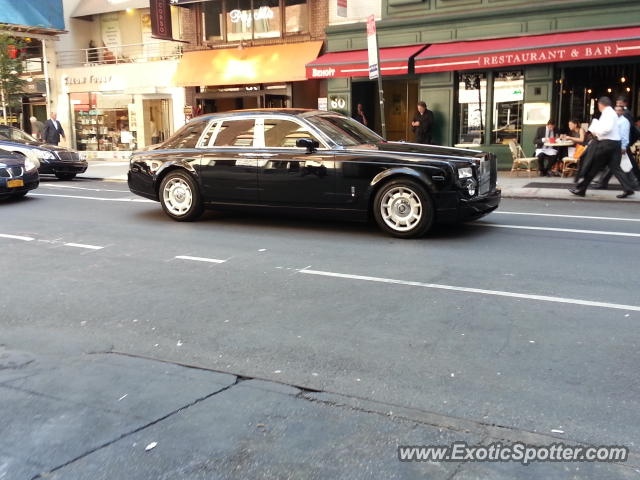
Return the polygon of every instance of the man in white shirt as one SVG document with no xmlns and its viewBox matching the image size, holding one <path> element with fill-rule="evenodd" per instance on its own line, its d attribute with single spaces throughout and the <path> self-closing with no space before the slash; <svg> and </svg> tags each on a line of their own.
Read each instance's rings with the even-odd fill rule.
<svg viewBox="0 0 640 480">
<path fill-rule="evenodd" d="M 573 188 L 569 189 L 570 192 L 576 195 L 584 197 L 587 189 L 592 181 L 599 172 L 607 166 L 612 170 L 622 185 L 624 190 L 623 194 L 618 196 L 620 199 L 633 194 L 633 189 L 624 175 L 620 175 L 621 149 L 621 140 L 619 118 L 613 108 L 611 99 L 607 97 L 601 97 L 598 102 L 598 108 L 601 113 L 600 119 L 594 119 L 589 129 L 594 137 L 594 141 L 589 146 L 589 148 L 595 148 L 592 163 L 584 178 Z"/>
</svg>

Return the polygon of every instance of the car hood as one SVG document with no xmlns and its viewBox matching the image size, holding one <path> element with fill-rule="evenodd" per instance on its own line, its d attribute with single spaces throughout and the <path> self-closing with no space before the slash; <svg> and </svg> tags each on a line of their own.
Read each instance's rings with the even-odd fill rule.
<svg viewBox="0 0 640 480">
<path fill-rule="evenodd" d="M 408 158 L 420 160 L 422 156 L 427 157 L 432 160 L 437 160 L 469 162 L 484 155 L 483 151 L 476 150 L 471 150 L 405 142 L 385 142 L 362 145 L 351 147 L 347 147 L 346 150 L 351 151 L 385 152 L 397 158 Z"/>
<path fill-rule="evenodd" d="M 24 157 L 11 154 L 1 153 L 0 156 L 0 168 L 15 167 L 20 166 L 24 166 Z"/>
<path fill-rule="evenodd" d="M 71 149 L 54 145 L 39 142 L 29 141 L 19 141 L 13 140 L 9 141 L 5 140 L 1 140 L 0 145 L 4 145 L 9 146 L 13 145 L 21 147 L 29 147 L 43 149 L 53 151 L 72 151 Z"/>
</svg>

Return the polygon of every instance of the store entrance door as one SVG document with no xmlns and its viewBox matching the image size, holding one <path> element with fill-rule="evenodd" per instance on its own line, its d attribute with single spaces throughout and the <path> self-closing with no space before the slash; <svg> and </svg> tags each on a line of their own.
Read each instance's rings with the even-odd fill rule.
<svg viewBox="0 0 640 480">
<path fill-rule="evenodd" d="M 415 141 L 410 123 L 415 113 L 418 99 L 418 82 L 410 80 L 383 80 L 385 116 L 387 135 L 387 139 L 393 141 Z M 376 81 L 365 81 L 361 82 L 353 82 L 352 93 L 352 106 L 354 115 L 359 103 L 363 105 L 363 110 L 368 121 L 367 126 L 380 134 L 381 128 L 378 90 Z"/>
<path fill-rule="evenodd" d="M 170 136 L 171 132 L 171 99 L 143 99 L 144 125 L 144 136 L 145 146 L 160 143 Z"/>
</svg>

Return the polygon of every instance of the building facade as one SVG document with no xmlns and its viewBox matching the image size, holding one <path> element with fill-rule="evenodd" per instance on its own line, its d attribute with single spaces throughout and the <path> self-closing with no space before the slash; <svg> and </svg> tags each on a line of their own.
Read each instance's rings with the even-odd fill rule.
<svg viewBox="0 0 640 480">
<path fill-rule="evenodd" d="M 3 122 L 5 117 L 9 123 L 31 132 L 30 116 L 42 121 L 46 120 L 54 102 L 56 83 L 51 80 L 55 75 L 56 56 L 54 47 L 61 34 L 65 33 L 65 28 L 62 10 L 62 0 L 40 0 L 36 9 L 27 2 L 14 2 L 10 0 L 0 0 L 0 32 L 16 39 L 16 43 L 21 45 L 13 54 L 22 59 L 22 77 L 25 81 L 19 108 L 8 108 L 6 114 L 1 116 Z"/>
<path fill-rule="evenodd" d="M 173 0 L 190 20 L 184 22 L 190 29 L 184 32 L 188 41 L 175 77 L 175 84 L 186 88 L 187 109 L 192 109 L 194 114 L 262 107 L 297 107 L 318 108 L 318 97 L 327 97 L 322 89 L 325 85 L 323 81 L 306 78 L 305 65 L 317 57 L 323 45 L 328 15 L 328 0 L 211 0 L 205 1 Z"/>
<path fill-rule="evenodd" d="M 596 99 L 602 95 L 628 95 L 631 99 L 634 115 L 639 115 L 640 47 L 640 3 L 634 0 L 609 0 L 604 10 L 601 0 L 557 0 L 541 4 L 524 0 L 382 0 L 377 28 L 383 79 L 386 123 L 389 139 L 413 139 L 409 125 L 417 100 L 424 100 L 435 113 L 435 141 L 441 145 L 472 144 L 497 153 L 503 168 L 509 166 L 511 160 L 507 143 L 515 139 L 531 154 L 536 128 L 553 117 L 563 128 L 572 117 L 587 123 L 594 112 Z M 366 28 L 362 22 L 339 24 L 335 22 L 327 28 L 327 53 L 307 67 L 308 78 L 315 78 L 313 67 L 327 79 L 329 103 L 351 113 L 359 102 L 369 111 L 375 129 L 380 125 L 377 91 L 376 85 L 368 80 L 366 64 Z"/>
<path fill-rule="evenodd" d="M 101 1 L 64 0 L 66 30 L 68 34 L 61 36 L 57 46 L 56 91 L 56 106 L 59 119 L 66 128 L 70 144 L 86 157 L 126 158 L 131 151 L 162 141 L 184 124 L 185 88 L 175 86 L 173 80 L 183 48 L 182 38 L 183 20 L 181 9 L 172 6 L 171 15 L 173 33 L 176 43 L 152 38 L 149 0 Z"/>
</svg>

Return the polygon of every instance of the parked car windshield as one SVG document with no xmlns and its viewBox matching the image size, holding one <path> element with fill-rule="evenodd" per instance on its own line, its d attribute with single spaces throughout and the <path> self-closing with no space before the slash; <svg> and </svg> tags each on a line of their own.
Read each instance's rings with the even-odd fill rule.
<svg viewBox="0 0 640 480">
<path fill-rule="evenodd" d="M 367 144 L 374 144 L 383 141 L 383 138 L 379 136 L 374 132 L 355 120 L 341 115 L 326 115 L 313 115 L 305 118 L 312 124 L 324 133 L 336 143 L 342 146 L 353 146 Z"/>
<path fill-rule="evenodd" d="M 11 141 L 26 142 L 30 142 L 41 143 L 30 135 L 23 131 L 16 128 L 10 127 L 0 128 L 0 140 Z"/>
</svg>

